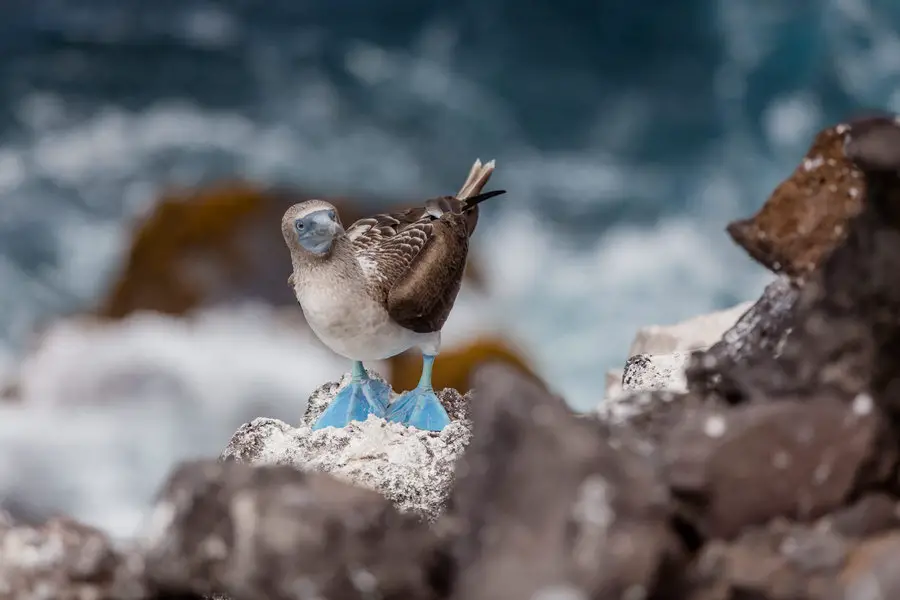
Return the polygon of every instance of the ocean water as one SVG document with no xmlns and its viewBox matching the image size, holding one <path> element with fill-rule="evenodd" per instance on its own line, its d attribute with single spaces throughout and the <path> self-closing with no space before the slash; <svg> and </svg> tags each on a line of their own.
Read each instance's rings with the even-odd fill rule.
<svg viewBox="0 0 900 600">
<path fill-rule="evenodd" d="M 633 334 L 640 325 L 668 323 L 755 297 L 770 278 L 726 238 L 724 224 L 754 211 L 796 165 L 816 130 L 865 109 L 900 110 L 900 4 L 884 0 L 684 0 L 680 2 L 468 2 L 233 0 L 9 0 L 0 29 L 0 371 L 21 374 L 25 404 L 0 412 L 0 498 L 31 515 L 65 510 L 123 536 L 131 533 L 167 470 L 178 459 L 217 453 L 237 426 L 258 414 L 296 420 L 310 391 L 346 366 L 314 343 L 281 332 L 282 316 L 259 306 L 222 307 L 189 323 L 142 314 L 112 329 L 58 320 L 95 302 L 117 271 L 130 224 L 151 209 L 160 189 L 236 176 L 326 193 L 392 197 L 409 202 L 456 190 L 475 157 L 498 160 L 493 184 L 509 193 L 486 205 L 474 245 L 490 277 L 486 296 L 466 289 L 444 332 L 449 343 L 485 329 L 497 330 L 522 344 L 546 379 L 577 409 L 591 409 L 603 395 L 603 370 L 621 366 Z M 40 347 L 34 346 L 34 330 L 49 327 Z"/>
</svg>

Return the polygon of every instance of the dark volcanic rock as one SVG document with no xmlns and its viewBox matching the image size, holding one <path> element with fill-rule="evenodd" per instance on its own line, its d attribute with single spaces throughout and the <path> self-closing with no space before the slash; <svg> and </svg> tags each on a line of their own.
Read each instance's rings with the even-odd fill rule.
<svg viewBox="0 0 900 600">
<path fill-rule="evenodd" d="M 893 171 L 866 170 L 867 193 L 865 208 L 851 223 L 845 240 L 824 261 L 820 270 L 802 289 L 797 307 L 797 322 L 784 344 L 775 369 L 770 369 L 765 378 L 760 374 L 757 379 L 772 382 L 767 386 L 760 385 L 760 391 L 770 396 L 829 391 L 849 400 L 864 392 L 871 393 L 876 402 L 897 416 L 900 411 L 900 279 L 900 178 L 900 163 L 893 163 L 898 154 L 889 147 L 900 134 L 894 121 L 871 123 L 849 138 L 847 152 L 864 167 L 893 165 Z"/>
<path fill-rule="evenodd" d="M 807 521 L 840 507 L 862 489 L 887 482 L 896 464 L 897 452 L 879 412 L 871 405 L 852 407 L 824 400 L 818 403 L 784 402 L 743 406 L 724 411 L 698 411 L 688 416 L 665 440 L 663 450 L 665 478 L 673 493 L 681 502 L 684 517 L 706 538 L 727 538 L 735 536 L 748 526 L 762 524 L 778 516 Z"/>
<path fill-rule="evenodd" d="M 185 464 L 174 473 L 162 491 L 144 542 L 148 580 L 163 590 L 205 594 L 222 593 L 243 600 L 267 600 L 321 598 L 359 599 L 370 597 L 424 599 L 436 597 L 429 580 L 436 556 L 435 537 L 414 519 L 399 514 L 382 495 L 343 483 L 325 474 L 306 474 L 287 466 L 253 467 L 244 464 L 207 461 Z"/>
<path fill-rule="evenodd" d="M 458 468 L 458 480 L 451 517 L 465 526 L 453 549 L 460 577 L 452 597 L 466 600 L 571 597 L 643 597 L 650 591 L 675 544 L 668 527 L 668 495 L 651 461 L 627 435 L 616 436 L 597 420 L 576 418 L 564 404 L 508 368 L 490 366 L 478 372 L 473 410 L 474 437 Z"/>
<path fill-rule="evenodd" d="M 764 321 L 769 328 L 753 327 L 752 353 L 742 353 L 726 338 L 707 353 L 695 355 L 687 372 L 689 389 L 697 393 L 716 394 L 731 402 L 759 399 L 834 396 L 850 401 L 861 393 L 869 393 L 891 413 L 900 412 L 900 359 L 900 260 L 900 182 L 894 161 L 899 153 L 892 149 L 900 134 L 900 127 L 892 120 L 863 121 L 853 126 L 856 133 L 848 136 L 847 153 L 865 170 L 866 196 L 863 211 L 849 222 L 842 242 L 823 259 L 819 268 L 796 293 L 784 281 L 778 285 L 782 292 L 770 286 L 778 302 L 760 302 L 761 313 L 775 316 Z M 895 170 L 876 170 L 892 165 Z"/>
<path fill-rule="evenodd" d="M 780 354 L 781 349 L 792 329 L 799 289 L 787 277 L 780 277 L 767 286 L 760 298 L 719 341 L 707 350 L 693 353 L 686 368 L 687 387 L 691 392 L 704 396 L 713 395 L 737 404 L 746 399 L 748 383 L 745 379 L 750 366 L 765 367 L 772 364 Z"/>
<path fill-rule="evenodd" d="M 729 235 L 757 261 L 774 272 L 787 274 L 792 277 L 803 277 L 813 272 L 824 257 L 844 238 L 847 222 L 860 212 L 866 190 L 861 171 L 845 156 L 844 145 L 846 138 L 862 121 L 841 124 L 822 130 L 816 137 L 803 160 L 790 177 L 778 186 L 764 205 L 752 218 L 733 222 L 726 227 Z"/>
<path fill-rule="evenodd" d="M 715 541 L 705 545 L 690 572 L 692 587 L 691 600 L 721 600 L 754 599 L 777 600 L 823 600 L 837 597 L 830 595 L 837 587 L 842 567 L 852 546 L 838 534 L 824 529 L 794 524 L 783 521 L 775 521 L 766 527 L 749 529 L 733 542 Z"/>
<path fill-rule="evenodd" d="M 111 598 L 125 600 L 147 598 L 147 592 L 142 584 L 139 558 L 124 555 L 115 550 L 107 537 L 99 531 L 67 519 L 53 519 L 39 526 L 15 525 L 9 520 L 0 523 L 0 600 L 90 600 Z"/>
</svg>

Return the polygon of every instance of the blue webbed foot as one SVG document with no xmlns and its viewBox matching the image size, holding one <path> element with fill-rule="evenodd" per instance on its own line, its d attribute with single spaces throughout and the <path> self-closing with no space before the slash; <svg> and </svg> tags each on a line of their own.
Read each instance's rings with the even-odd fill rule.
<svg viewBox="0 0 900 600">
<path fill-rule="evenodd" d="M 327 408 L 316 421 L 312 427 L 313 431 L 327 427 L 343 428 L 353 421 L 365 421 L 371 413 L 379 417 L 384 417 L 391 397 L 391 387 L 382 381 L 369 378 L 364 371 L 360 374 L 361 364 L 358 370 L 354 364 L 354 371 L 353 378 L 347 386 L 340 390 Z"/>
<path fill-rule="evenodd" d="M 423 430 L 440 431 L 450 423 L 450 418 L 433 390 L 429 388 L 418 387 L 401 395 L 388 409 L 386 419 Z"/>
</svg>

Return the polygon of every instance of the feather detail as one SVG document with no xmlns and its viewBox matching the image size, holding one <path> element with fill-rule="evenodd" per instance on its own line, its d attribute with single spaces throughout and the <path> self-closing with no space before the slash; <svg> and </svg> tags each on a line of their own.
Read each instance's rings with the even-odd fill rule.
<svg viewBox="0 0 900 600">
<path fill-rule="evenodd" d="M 392 318 L 402 326 L 420 333 L 439 331 L 448 316 L 460 287 L 468 249 L 468 241 L 477 223 L 479 203 L 504 192 L 482 192 L 495 168 L 494 160 L 484 164 L 476 160 L 457 196 L 447 196 L 429 199 L 422 206 L 401 211 L 376 215 L 356 221 L 346 229 L 346 235 L 373 296 L 383 302 Z"/>
</svg>

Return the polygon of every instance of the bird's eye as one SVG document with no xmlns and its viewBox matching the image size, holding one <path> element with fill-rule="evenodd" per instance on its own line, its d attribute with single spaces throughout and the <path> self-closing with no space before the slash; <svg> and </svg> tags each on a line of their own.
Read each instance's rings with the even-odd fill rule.
<svg viewBox="0 0 900 600">
<path fill-rule="evenodd" d="M 298 231 L 302 231 L 304 228 L 304 223 L 302 220 L 298 220 L 295 222 L 295 226 Z"/>
<path fill-rule="evenodd" d="M 333 210 L 328 212 L 328 215 L 331 220 L 334 221 L 336 217 L 335 213 Z"/>
</svg>

